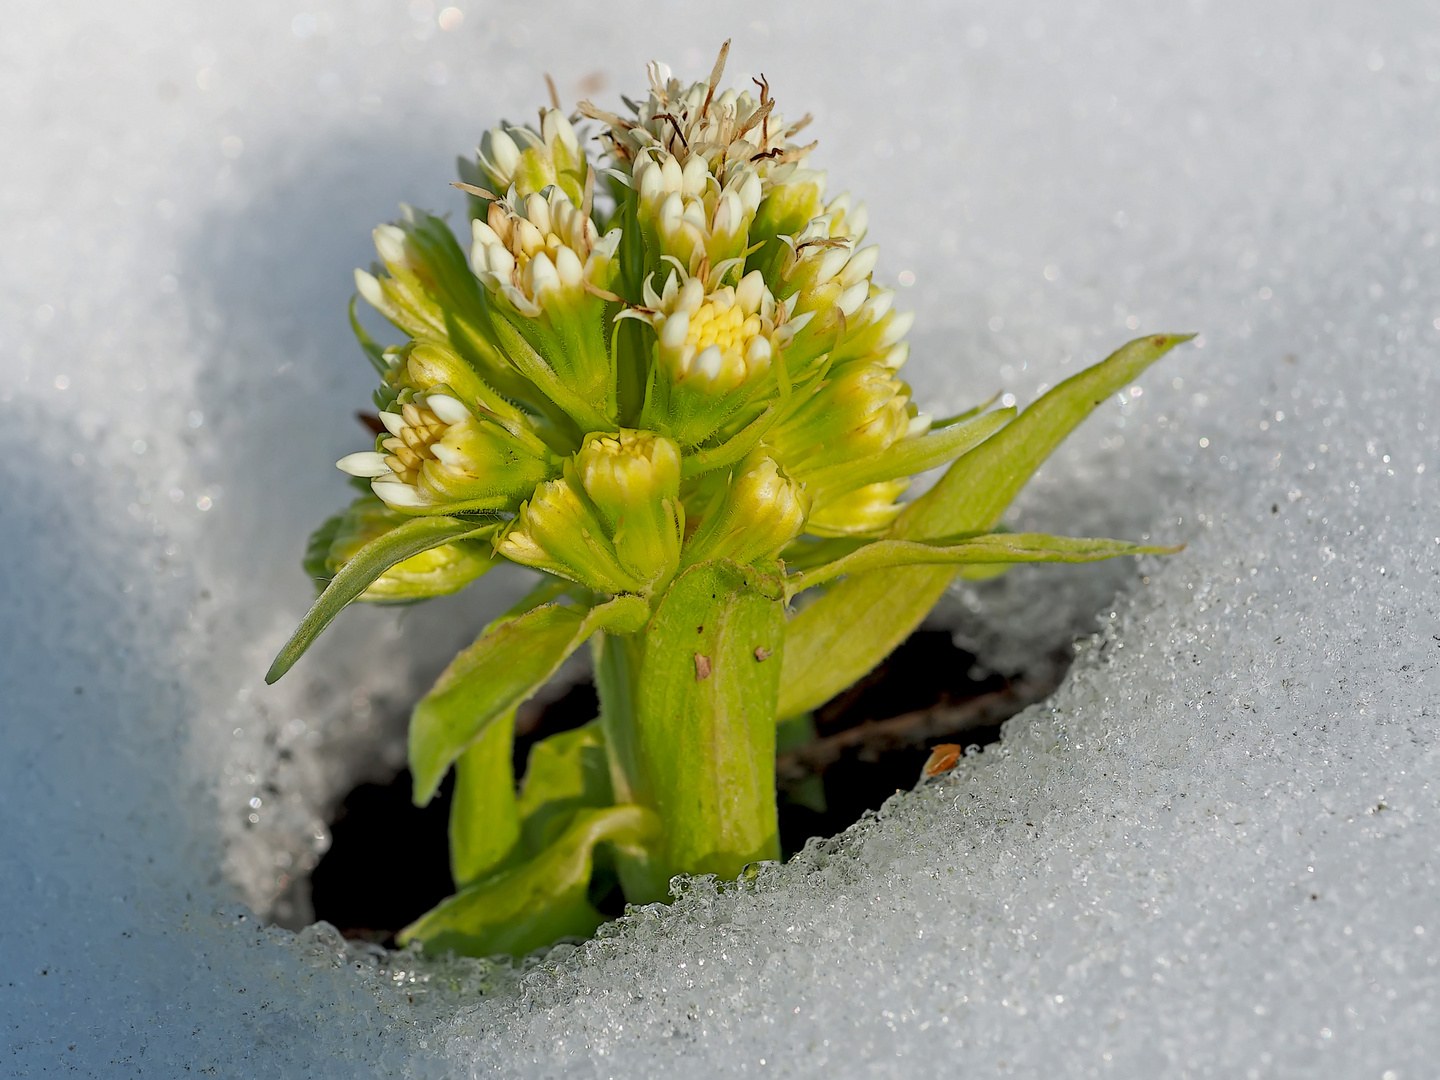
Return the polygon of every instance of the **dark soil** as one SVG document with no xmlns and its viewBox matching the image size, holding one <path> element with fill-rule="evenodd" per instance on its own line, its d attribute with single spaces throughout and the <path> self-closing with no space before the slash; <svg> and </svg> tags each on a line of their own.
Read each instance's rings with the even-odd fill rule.
<svg viewBox="0 0 1440 1080">
<path fill-rule="evenodd" d="M 980 748 L 997 741 L 1002 720 L 1049 693 L 1068 666 L 1069 656 L 1047 657 L 1033 673 L 1009 678 L 995 674 L 973 679 L 974 656 L 956 647 L 946 631 L 917 631 L 870 675 L 814 712 L 815 740 L 780 756 L 779 822 L 783 852 L 787 859 L 811 837 L 836 835 L 899 790 L 914 787 L 934 743 L 949 741 Z M 336 925 L 345 935 L 393 945 L 393 934 L 454 891 L 448 867 L 447 833 L 451 780 L 425 809 L 411 805 L 411 773 L 403 769 L 390 784 L 363 783 L 346 797 L 332 825 L 332 844 L 311 875 L 314 916 Z M 587 722 L 597 714 L 594 686 L 582 683 L 545 708 L 518 720 L 515 744 L 516 776 L 521 775 L 530 747 L 536 741 Z M 618 892 L 601 888 L 593 899 L 610 915 L 624 910 Z"/>
</svg>

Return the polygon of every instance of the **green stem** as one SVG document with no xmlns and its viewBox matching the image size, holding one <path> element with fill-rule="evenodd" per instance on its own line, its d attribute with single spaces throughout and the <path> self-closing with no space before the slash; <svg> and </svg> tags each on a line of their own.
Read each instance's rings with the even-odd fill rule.
<svg viewBox="0 0 1440 1080">
<path fill-rule="evenodd" d="M 707 562 L 688 569 L 673 582 L 647 628 L 641 678 L 635 689 L 635 757 L 640 778 L 638 800 L 655 811 L 661 822 L 664 860 L 675 873 L 713 874 L 733 880 L 747 863 L 779 857 L 775 783 L 775 708 L 785 623 L 782 600 L 755 588 L 747 569 L 728 562 Z"/>
</svg>

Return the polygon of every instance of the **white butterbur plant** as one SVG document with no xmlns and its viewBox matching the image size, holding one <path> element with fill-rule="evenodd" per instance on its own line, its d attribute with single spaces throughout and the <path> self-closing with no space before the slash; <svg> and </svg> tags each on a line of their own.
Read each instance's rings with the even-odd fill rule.
<svg viewBox="0 0 1440 1080">
<path fill-rule="evenodd" d="M 416 803 L 426 804 L 455 769 L 449 842 L 456 893 L 402 932 L 399 940 L 476 955 L 524 952 L 599 926 L 591 886 L 601 872 L 634 904 L 667 900 L 674 874 L 739 875 L 747 864 L 779 858 L 775 769 L 777 724 L 802 715 L 864 676 L 919 624 L 956 576 L 990 576 L 1017 562 L 1075 562 L 1173 550 L 1118 541 L 996 531 L 1001 515 L 1035 469 L 1096 404 L 1128 384 L 1185 335 L 1143 337 L 1048 392 L 1023 412 L 986 405 L 939 420 L 917 408 L 901 376 L 912 318 L 875 277 L 879 250 L 866 245 L 864 204 L 832 196 L 797 136 L 809 119 L 785 123 L 763 78 L 754 93 L 721 86 L 727 45 L 708 80 L 685 85 L 651 64 L 649 93 L 624 117 L 582 102 L 574 118 L 542 108 L 538 128 L 505 125 L 488 131 L 463 181 L 473 216 L 462 240 L 443 219 L 412 209 L 374 232 L 379 265 L 356 274 L 358 294 L 405 335 L 404 344 L 384 349 L 351 321 L 379 377 L 377 439 L 337 463 L 365 491 L 313 535 L 306 560 L 320 595 L 267 676 L 278 679 L 350 601 L 412 601 L 456 591 L 504 560 L 536 571 L 535 590 L 456 657 L 412 712 L 408 747 Z M 518 785 L 511 766 L 515 712 L 585 643 L 592 649 L 601 713 L 592 723 L 536 743 Z M 904 501 L 911 477 L 943 465 L 947 471 L 925 495 Z M 598 125 L 599 160 L 586 153 L 585 120 Z"/>
</svg>

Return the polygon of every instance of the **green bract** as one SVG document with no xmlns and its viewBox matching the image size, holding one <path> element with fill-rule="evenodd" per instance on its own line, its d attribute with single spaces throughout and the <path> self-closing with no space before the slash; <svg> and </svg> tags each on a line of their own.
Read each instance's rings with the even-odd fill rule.
<svg viewBox="0 0 1440 1080">
<path fill-rule="evenodd" d="M 360 295 L 408 336 L 405 345 L 384 350 L 351 321 L 382 382 L 375 395 L 382 435 L 338 463 L 370 491 L 316 531 L 305 563 L 322 592 L 266 678 L 278 679 L 350 600 L 407 601 L 455 591 L 504 559 L 541 572 L 535 592 L 457 655 L 412 713 L 409 750 L 417 803 L 427 803 L 454 766 L 450 857 L 459 892 L 401 933 L 434 949 L 516 953 L 593 930 L 602 918 L 587 894 L 599 866 L 636 902 L 664 901 L 675 873 L 739 874 L 747 862 L 778 858 L 775 785 L 777 722 L 804 738 L 803 715 L 868 672 L 917 626 L 958 573 L 981 578 L 1020 561 L 1073 562 L 1175 550 L 1114 541 L 992 532 L 1025 481 L 1077 423 L 1186 336 L 1145 337 L 1055 388 L 1023 412 L 986 406 L 940 422 L 917 410 L 900 375 L 911 319 L 873 279 L 877 248 L 863 246 L 865 209 L 845 195 L 825 201 L 825 181 L 768 94 L 720 89 L 724 50 L 709 80 L 686 87 L 652 64 L 650 93 L 627 120 L 582 103 L 607 151 L 603 180 L 565 116 L 542 109 L 540 127 L 493 129 L 465 174 L 474 218 L 463 248 L 443 220 L 412 209 L 374 234 L 381 265 L 356 275 Z M 602 715 L 593 723 L 537 744 L 518 792 L 511 766 L 515 711 L 586 641 L 593 649 Z M 900 501 L 913 475 L 948 463 L 944 478 L 920 499 Z M 824 590 L 796 615 L 787 606 L 798 592 Z"/>
</svg>

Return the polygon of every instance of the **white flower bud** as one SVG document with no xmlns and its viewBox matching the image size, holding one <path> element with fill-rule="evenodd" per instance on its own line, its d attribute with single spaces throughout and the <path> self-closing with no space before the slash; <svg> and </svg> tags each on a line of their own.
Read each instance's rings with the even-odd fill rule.
<svg viewBox="0 0 1440 1080">
<path fill-rule="evenodd" d="M 707 163 L 701 157 L 692 157 L 686 163 L 681 171 L 681 182 L 680 189 L 685 196 L 703 196 L 711 178 Z M 670 161 L 675 162 L 673 156 Z"/>
<path fill-rule="evenodd" d="M 895 313 L 881 335 L 878 344 L 880 348 L 887 348 L 899 342 L 910 330 L 914 324 L 915 315 L 914 311 Z"/>
<path fill-rule="evenodd" d="M 480 246 L 497 245 L 501 243 L 499 235 L 485 222 L 477 218 L 472 221 L 472 238 L 475 244 Z"/>
<path fill-rule="evenodd" d="M 845 247 L 826 247 L 819 258 L 819 264 L 813 279 L 816 284 L 822 284 L 827 283 L 834 279 L 841 273 L 851 260 L 851 254 L 849 249 Z"/>
<path fill-rule="evenodd" d="M 370 305 L 383 312 L 386 302 L 380 283 L 375 276 L 363 270 L 357 268 L 354 273 L 354 278 L 357 291 Z"/>
<path fill-rule="evenodd" d="M 736 301 L 746 314 L 754 314 L 760 310 L 762 302 L 767 291 L 763 276 L 759 270 L 751 272 L 743 277 L 736 289 Z"/>
<path fill-rule="evenodd" d="M 557 250 L 555 257 L 555 269 L 561 285 L 568 289 L 582 287 L 584 279 L 584 268 L 575 252 L 570 247 L 562 247 Z"/>
<path fill-rule="evenodd" d="M 372 235 L 377 252 L 383 262 L 389 266 L 409 268 L 411 261 L 405 231 L 398 226 L 390 224 L 382 224 L 374 229 Z"/>
<path fill-rule="evenodd" d="M 841 284 L 847 288 L 863 281 L 868 281 L 877 263 L 879 252 L 878 246 L 872 245 L 857 252 L 849 258 L 840 277 Z"/>
<path fill-rule="evenodd" d="M 548 257 L 542 252 L 533 257 L 527 265 L 525 273 L 525 282 L 528 294 L 538 302 L 543 303 L 545 292 L 558 291 L 561 286 L 559 275 Z"/>
<path fill-rule="evenodd" d="M 660 344 L 663 349 L 679 351 L 685 344 L 689 326 L 689 313 L 682 309 L 669 316 L 662 325 L 660 333 Z"/>
<path fill-rule="evenodd" d="M 388 475 L 390 471 L 385 455 L 375 452 L 360 452 L 347 455 L 336 462 L 336 467 L 349 475 L 364 478 L 373 478 Z"/>
<path fill-rule="evenodd" d="M 895 298 L 895 292 L 891 289 L 883 289 L 867 299 L 860 322 L 878 322 L 890 312 Z"/>
<path fill-rule="evenodd" d="M 538 193 L 534 193 L 525 198 L 524 205 L 528 225 L 538 231 L 541 236 L 552 232 L 550 210 L 549 205 L 544 197 Z"/>
<path fill-rule="evenodd" d="M 544 112 L 541 127 L 541 136 L 546 145 L 554 145 L 557 141 L 573 155 L 578 156 L 580 152 L 579 142 L 572 126 L 562 111 L 558 109 L 549 109 Z"/>
<path fill-rule="evenodd" d="M 675 157 L 667 154 L 661 163 L 661 173 L 664 189 L 669 192 L 678 194 L 683 191 L 684 177 L 682 167 Z"/>
<path fill-rule="evenodd" d="M 457 399 L 448 395 L 431 393 L 425 396 L 425 405 L 435 414 L 438 419 L 447 424 L 458 424 L 471 417 L 469 409 Z"/>
<path fill-rule="evenodd" d="M 837 301 L 837 305 L 847 319 L 852 318 L 863 306 L 867 298 L 870 285 L 869 281 L 862 281 L 844 290 Z"/>
<path fill-rule="evenodd" d="M 498 127 L 484 133 L 478 153 L 486 169 L 494 179 L 508 181 L 520 163 L 521 153 L 519 148 L 511 137 Z M 509 183 L 502 185 L 508 188 Z"/>
</svg>

